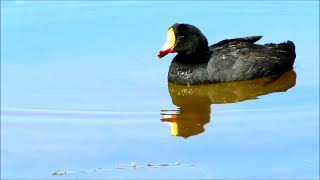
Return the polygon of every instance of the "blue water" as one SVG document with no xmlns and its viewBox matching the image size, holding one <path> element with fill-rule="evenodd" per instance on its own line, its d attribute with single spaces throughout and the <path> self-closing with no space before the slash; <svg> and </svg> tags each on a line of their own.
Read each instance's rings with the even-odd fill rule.
<svg viewBox="0 0 320 180">
<path fill-rule="evenodd" d="M 90 179 L 109 178 L 183 178 L 269 178 L 288 179 L 319 178 L 319 1 L 278 2 L 267 1 L 257 2 L 197 2 L 193 1 L 181 2 L 145 2 L 125 1 L 117 2 L 95 1 L 56 1 L 1 1 L 1 178 L 11 179 L 84 178 Z M 264 35 L 259 43 L 278 43 L 288 40 L 295 42 L 297 58 L 294 67 L 296 75 L 296 84 L 285 92 L 273 93 L 237 103 L 211 104 L 210 121 L 204 124 L 205 131 L 187 138 L 170 135 L 170 126 L 160 120 L 162 110 L 180 110 L 173 103 L 168 91 L 167 72 L 174 53 L 157 62 L 156 55 L 164 42 L 167 28 L 175 22 L 181 22 L 193 24 L 200 28 L 211 44 L 227 38 L 241 37 L 251 35 Z M 67 173 L 63 175 L 51 175 L 58 170 Z M 147 164 L 159 164 L 153 168 Z"/>
</svg>

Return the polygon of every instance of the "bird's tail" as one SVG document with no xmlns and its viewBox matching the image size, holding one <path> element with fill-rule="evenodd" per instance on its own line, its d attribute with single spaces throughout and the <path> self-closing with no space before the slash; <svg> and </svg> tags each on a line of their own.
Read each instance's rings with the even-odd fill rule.
<svg viewBox="0 0 320 180">
<path fill-rule="evenodd" d="M 285 42 L 277 44 L 269 43 L 271 44 L 265 44 L 268 46 L 274 49 L 278 52 L 280 56 L 285 57 L 286 57 L 285 59 L 289 60 L 291 65 L 293 65 L 294 61 L 296 57 L 295 49 L 295 45 L 292 41 L 288 41 L 286 42 Z"/>
<path fill-rule="evenodd" d="M 292 63 L 293 64 L 295 60 L 296 56 L 295 48 L 295 44 L 291 41 L 286 41 L 288 42 L 280 43 L 278 46 L 280 50 L 284 49 L 282 50 L 286 51 L 287 56 L 288 56 Z"/>
<path fill-rule="evenodd" d="M 277 49 L 286 51 L 286 52 L 292 56 L 294 59 L 296 55 L 295 52 L 295 44 L 291 41 L 286 41 L 288 42 L 284 42 L 277 45 Z"/>
</svg>

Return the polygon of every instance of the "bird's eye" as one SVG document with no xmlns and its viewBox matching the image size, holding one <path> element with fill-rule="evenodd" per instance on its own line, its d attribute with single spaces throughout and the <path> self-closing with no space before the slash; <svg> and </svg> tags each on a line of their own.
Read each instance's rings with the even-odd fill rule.
<svg viewBox="0 0 320 180">
<path fill-rule="evenodd" d="M 178 36 L 180 39 L 186 37 L 184 36 L 180 36 L 182 35 Z"/>
</svg>

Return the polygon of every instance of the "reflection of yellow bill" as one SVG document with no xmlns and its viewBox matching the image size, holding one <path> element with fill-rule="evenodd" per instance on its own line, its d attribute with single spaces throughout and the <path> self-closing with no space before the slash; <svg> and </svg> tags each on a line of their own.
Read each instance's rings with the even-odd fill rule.
<svg viewBox="0 0 320 180">
<path fill-rule="evenodd" d="M 175 114 L 162 114 L 163 117 L 162 120 L 164 122 L 167 124 L 169 124 L 170 128 L 170 134 L 173 136 L 177 136 L 178 134 L 178 126 L 177 122 L 175 122 L 176 117 L 177 119 L 177 115 Z"/>
<path fill-rule="evenodd" d="M 165 123 L 170 125 L 170 134 L 173 136 L 177 136 L 178 134 L 178 124 L 175 122 L 165 122 Z"/>
<path fill-rule="evenodd" d="M 170 125 L 171 129 L 170 130 L 170 134 L 173 136 L 177 136 L 178 134 L 178 124 L 176 122 L 172 122 Z"/>
</svg>

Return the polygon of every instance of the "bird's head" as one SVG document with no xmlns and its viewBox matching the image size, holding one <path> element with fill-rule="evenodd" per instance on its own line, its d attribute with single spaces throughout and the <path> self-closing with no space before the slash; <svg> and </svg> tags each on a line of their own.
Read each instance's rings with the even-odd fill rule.
<svg viewBox="0 0 320 180">
<path fill-rule="evenodd" d="M 207 40 L 204 35 L 203 35 L 199 29 L 192 25 L 186 24 L 180 24 L 176 23 L 170 27 L 169 28 L 167 32 L 167 39 L 165 43 L 158 53 L 157 58 L 159 59 L 163 57 L 169 53 L 173 53 L 176 52 L 179 54 L 190 54 L 199 52 L 205 50 L 207 50 L 208 46 L 208 44 Z"/>
</svg>

